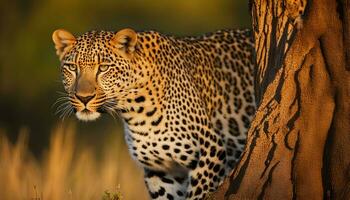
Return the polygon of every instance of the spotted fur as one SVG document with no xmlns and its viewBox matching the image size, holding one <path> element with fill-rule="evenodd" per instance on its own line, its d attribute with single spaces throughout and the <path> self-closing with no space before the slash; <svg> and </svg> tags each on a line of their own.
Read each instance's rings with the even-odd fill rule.
<svg viewBox="0 0 350 200">
<path fill-rule="evenodd" d="M 125 136 L 131 156 L 144 168 L 146 185 L 152 199 L 203 199 L 205 194 L 216 189 L 226 175 L 232 170 L 244 147 L 246 139 L 246 133 L 255 110 L 255 102 L 253 92 L 253 67 L 252 58 L 253 44 L 249 30 L 224 30 L 198 37 L 175 38 L 152 31 L 134 33 L 132 29 L 125 29 L 119 32 L 95 31 L 88 32 L 77 38 L 63 30 L 56 31 L 53 36 L 57 52 L 61 60 L 61 67 L 64 87 L 68 94 L 69 102 L 67 109 L 74 110 L 78 118 L 84 120 L 94 120 L 104 111 L 121 116 L 125 123 Z"/>
</svg>

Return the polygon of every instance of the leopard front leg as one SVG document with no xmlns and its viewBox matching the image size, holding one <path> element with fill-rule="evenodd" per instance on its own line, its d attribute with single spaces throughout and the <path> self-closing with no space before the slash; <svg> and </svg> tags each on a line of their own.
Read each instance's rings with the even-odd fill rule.
<svg viewBox="0 0 350 200">
<path fill-rule="evenodd" d="M 200 200 L 204 198 L 207 193 L 215 191 L 219 185 L 223 180 L 228 172 L 227 173 L 226 160 L 226 153 L 224 149 L 216 144 L 202 139 L 204 145 L 201 149 L 201 155 L 198 164 L 195 169 L 189 172 L 189 176 L 190 182 L 187 191 L 187 195 L 186 199 Z"/>
<path fill-rule="evenodd" d="M 149 169 L 145 169 L 145 180 L 146 186 L 149 192 L 151 199 L 162 200 L 170 200 L 174 199 L 179 200 L 185 199 L 186 195 L 186 191 L 188 186 L 188 174 L 178 175 L 175 176 L 164 172 L 151 170 Z"/>
</svg>

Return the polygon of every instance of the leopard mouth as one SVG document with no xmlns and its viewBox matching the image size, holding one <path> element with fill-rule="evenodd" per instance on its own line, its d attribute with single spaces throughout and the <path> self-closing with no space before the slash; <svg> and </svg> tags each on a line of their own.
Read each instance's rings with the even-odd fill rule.
<svg viewBox="0 0 350 200">
<path fill-rule="evenodd" d="M 76 112 L 76 116 L 79 120 L 86 121 L 93 121 L 100 117 L 101 113 L 100 112 L 88 110 L 87 108 L 86 108 L 81 111 Z"/>
</svg>

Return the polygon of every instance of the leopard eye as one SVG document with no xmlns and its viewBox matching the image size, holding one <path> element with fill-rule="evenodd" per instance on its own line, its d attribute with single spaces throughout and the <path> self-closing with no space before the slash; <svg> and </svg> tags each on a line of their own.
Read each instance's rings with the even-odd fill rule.
<svg viewBox="0 0 350 200">
<path fill-rule="evenodd" d="M 71 71 L 76 71 L 77 70 L 77 66 L 74 64 L 64 64 L 64 67 Z"/>
<path fill-rule="evenodd" d="M 99 71 L 102 72 L 104 72 L 108 70 L 109 69 L 109 65 L 100 65 L 99 67 Z"/>
<path fill-rule="evenodd" d="M 69 70 L 74 71 L 78 70 L 77 69 L 76 65 L 72 64 L 68 66 Z"/>
</svg>

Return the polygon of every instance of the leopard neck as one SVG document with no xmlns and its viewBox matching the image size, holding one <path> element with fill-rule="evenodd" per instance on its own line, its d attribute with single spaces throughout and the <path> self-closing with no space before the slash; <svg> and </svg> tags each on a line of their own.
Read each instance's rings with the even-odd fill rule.
<svg viewBox="0 0 350 200">
<path fill-rule="evenodd" d="M 136 134 L 147 135 L 150 131 L 151 133 L 159 129 L 155 128 L 162 123 L 163 105 L 162 106 L 163 100 L 164 80 L 163 82 L 156 73 L 149 76 L 147 81 L 141 84 L 129 91 L 122 103 L 124 108 L 121 112 L 121 115 L 128 127 L 130 131 Z"/>
</svg>

